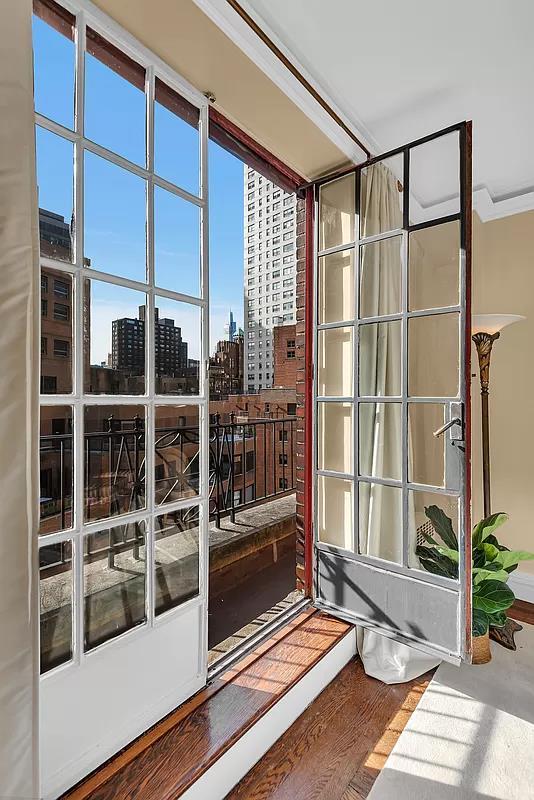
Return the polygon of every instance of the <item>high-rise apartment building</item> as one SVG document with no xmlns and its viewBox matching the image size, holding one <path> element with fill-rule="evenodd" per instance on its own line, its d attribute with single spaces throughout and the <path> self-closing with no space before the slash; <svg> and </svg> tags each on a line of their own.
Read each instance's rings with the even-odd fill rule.
<svg viewBox="0 0 534 800">
<path fill-rule="evenodd" d="M 296 196 L 283 190 L 256 171 L 244 166 L 244 267 L 245 385 L 249 393 L 273 386 L 274 359 L 273 342 L 273 328 L 280 325 L 290 325 L 296 322 Z"/>
</svg>

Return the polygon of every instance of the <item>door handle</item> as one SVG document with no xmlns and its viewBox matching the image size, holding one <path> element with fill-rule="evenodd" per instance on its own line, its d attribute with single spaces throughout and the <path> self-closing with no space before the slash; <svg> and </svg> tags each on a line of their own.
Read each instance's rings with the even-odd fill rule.
<svg viewBox="0 0 534 800">
<path fill-rule="evenodd" d="M 433 436 L 437 438 L 443 434 L 455 425 L 462 425 L 462 421 L 459 417 L 455 417 L 433 432 Z"/>
</svg>

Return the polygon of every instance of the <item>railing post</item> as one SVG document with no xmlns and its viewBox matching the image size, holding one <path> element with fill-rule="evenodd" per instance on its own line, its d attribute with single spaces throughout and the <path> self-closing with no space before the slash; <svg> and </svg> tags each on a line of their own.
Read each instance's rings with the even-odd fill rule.
<svg viewBox="0 0 534 800">
<path fill-rule="evenodd" d="M 231 522 L 235 524 L 234 490 L 235 488 L 235 451 L 234 428 L 234 422 L 235 416 L 234 412 L 230 412 L 231 434 L 231 451 L 230 455 L 231 481 Z"/>
<path fill-rule="evenodd" d="M 215 480 L 215 493 L 216 513 L 217 527 L 220 528 L 221 512 L 220 507 L 223 487 L 222 486 L 222 473 L 221 454 L 220 431 L 220 414 L 217 412 L 215 419 L 216 447 Z"/>
</svg>

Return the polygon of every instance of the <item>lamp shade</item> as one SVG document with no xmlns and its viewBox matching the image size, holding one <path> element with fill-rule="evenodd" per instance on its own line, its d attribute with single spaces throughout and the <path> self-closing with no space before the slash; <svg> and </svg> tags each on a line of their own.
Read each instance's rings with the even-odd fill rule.
<svg viewBox="0 0 534 800">
<path fill-rule="evenodd" d="M 483 333 L 494 334 L 501 331 L 504 328 L 514 323 L 525 320 L 526 316 L 509 314 L 483 314 L 479 315 L 473 315 L 472 320 L 472 333 Z"/>
</svg>

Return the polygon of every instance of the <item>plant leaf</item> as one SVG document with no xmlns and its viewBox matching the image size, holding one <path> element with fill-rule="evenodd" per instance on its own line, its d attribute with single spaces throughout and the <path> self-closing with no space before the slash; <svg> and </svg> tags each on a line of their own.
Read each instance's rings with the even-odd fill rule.
<svg viewBox="0 0 534 800">
<path fill-rule="evenodd" d="M 487 633 L 489 626 L 489 618 L 486 612 L 480 609 L 475 608 L 473 609 L 472 626 L 472 633 L 473 637 L 485 635 Z"/>
<path fill-rule="evenodd" d="M 515 599 L 514 592 L 504 583 L 497 580 L 485 580 L 473 588 L 473 607 L 484 611 L 489 614 L 506 610 L 511 606 Z"/>
<path fill-rule="evenodd" d="M 500 553 L 499 549 L 495 545 L 485 542 L 483 542 L 479 548 L 483 550 L 485 557 L 488 562 L 492 562 L 496 560 Z"/>
<path fill-rule="evenodd" d="M 437 549 L 420 545 L 416 547 L 416 554 L 420 560 L 421 566 L 429 572 L 449 578 L 458 578 L 458 569 L 457 565 L 445 556 L 440 554 Z"/>
<path fill-rule="evenodd" d="M 508 569 L 517 565 L 520 561 L 529 560 L 534 560 L 534 553 L 526 551 L 499 551 L 495 560 L 500 564 L 503 569 Z"/>
<path fill-rule="evenodd" d="M 503 583 L 506 583 L 509 577 L 509 573 L 505 570 L 501 569 L 493 570 L 482 568 L 473 568 L 474 584 L 477 586 L 485 580 L 492 580 L 499 581 Z"/>
<path fill-rule="evenodd" d="M 497 612 L 489 615 L 489 623 L 490 627 L 501 628 L 505 626 L 507 619 L 507 615 L 505 611 L 500 611 L 502 612 Z"/>
<path fill-rule="evenodd" d="M 439 546 L 436 548 L 441 555 L 445 556 L 458 565 L 459 561 L 459 555 L 458 551 L 450 548 Z"/>
<path fill-rule="evenodd" d="M 477 547 L 491 535 L 499 527 L 508 519 L 508 515 L 503 512 L 498 512 L 500 513 L 493 514 L 485 518 L 478 523 L 473 530 L 472 539 L 473 547 Z"/>
<path fill-rule="evenodd" d="M 435 505 L 433 505 L 425 508 L 425 514 L 432 524 L 433 528 L 448 548 L 458 550 L 458 541 L 452 526 L 452 520 L 444 513 L 442 509 Z"/>
</svg>

